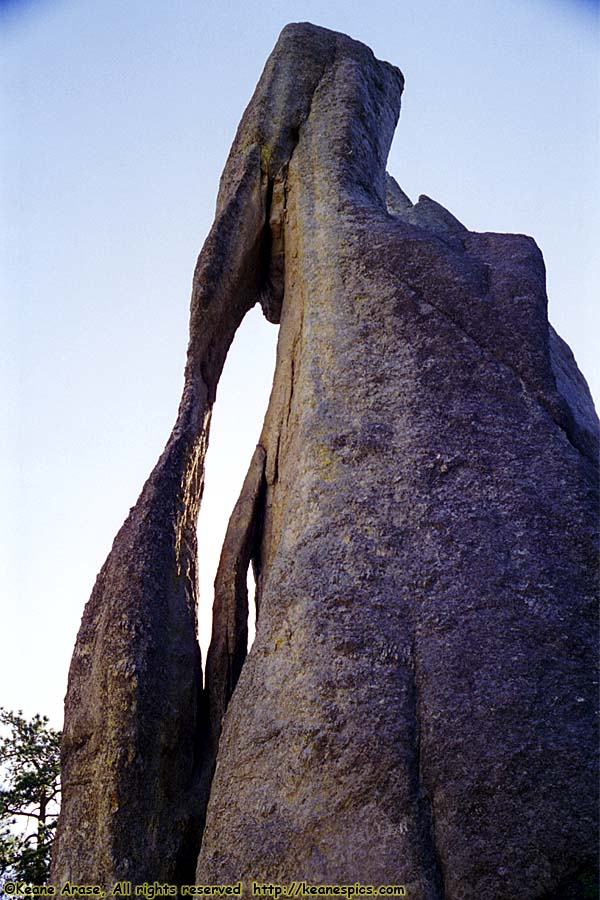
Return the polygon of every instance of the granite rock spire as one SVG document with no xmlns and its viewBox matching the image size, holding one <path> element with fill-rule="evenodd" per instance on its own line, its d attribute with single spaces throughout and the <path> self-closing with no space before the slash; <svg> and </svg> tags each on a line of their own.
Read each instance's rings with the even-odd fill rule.
<svg viewBox="0 0 600 900">
<path fill-rule="evenodd" d="M 413 900 L 583 899 L 594 875 L 597 835 L 595 706 L 598 423 L 588 390 L 569 350 L 548 324 L 543 258 L 529 236 L 472 233 L 435 201 L 423 196 L 414 206 L 384 169 L 404 89 L 401 72 L 346 36 L 305 24 L 284 28 L 243 117 L 221 180 L 215 222 L 199 258 L 194 281 L 185 387 L 174 432 L 112 548 L 85 612 L 71 665 L 63 747 L 64 799 L 53 866 L 54 878 L 109 884 L 118 879 L 184 882 L 264 882 L 403 884 Z M 196 524 L 212 403 L 227 351 L 244 314 L 257 302 L 280 329 L 273 389 L 262 433 L 227 534 L 215 587 L 213 631 L 204 689 L 196 640 Z M 257 577 L 257 636 L 247 655 L 247 568 L 252 563 Z"/>
</svg>

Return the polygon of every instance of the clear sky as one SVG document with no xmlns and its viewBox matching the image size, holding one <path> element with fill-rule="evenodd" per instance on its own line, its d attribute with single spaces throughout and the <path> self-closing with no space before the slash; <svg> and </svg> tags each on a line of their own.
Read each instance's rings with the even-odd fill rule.
<svg viewBox="0 0 600 900">
<path fill-rule="evenodd" d="M 182 385 L 191 279 L 196 257 L 212 221 L 218 181 L 236 126 L 281 28 L 289 21 L 309 21 L 350 34 L 402 69 L 406 79 L 403 110 L 387 167 L 414 201 L 422 192 L 440 201 L 472 230 L 521 232 L 534 235 L 546 258 L 551 320 L 571 346 L 596 398 L 600 397 L 600 369 L 597 346 L 600 227 L 599 61 L 598 4 L 581 0 L 267 0 L 259 4 L 248 0 L 99 0 L 0 0 L 2 231 L 0 336 L 1 417 L 0 474 L 2 487 L 0 515 L 3 675 L 0 705 L 45 713 L 60 726 L 68 666 L 83 607 L 114 537 L 164 445 L 174 421 Z M 202 644 L 210 628 L 211 587 L 223 534 L 260 429 L 272 377 L 276 331 L 255 309 L 243 323 L 227 363 L 215 408 L 200 529 L 200 613 Z"/>
</svg>

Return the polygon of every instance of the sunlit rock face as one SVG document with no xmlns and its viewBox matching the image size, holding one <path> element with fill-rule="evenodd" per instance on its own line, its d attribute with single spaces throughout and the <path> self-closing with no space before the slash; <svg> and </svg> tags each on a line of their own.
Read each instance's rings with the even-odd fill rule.
<svg viewBox="0 0 600 900">
<path fill-rule="evenodd" d="M 65 798 L 54 862 L 54 877 L 88 882 L 194 880 L 200 883 L 275 882 L 402 884 L 413 900 L 552 900 L 588 897 L 596 856 L 595 595 L 598 424 L 588 390 L 567 347 L 548 325 L 543 257 L 529 236 L 470 233 L 453 215 L 425 196 L 414 206 L 384 169 L 403 90 L 402 73 L 350 38 L 307 24 L 283 30 L 241 122 L 221 182 L 216 219 L 196 267 L 185 389 L 173 435 L 111 551 L 85 612 L 74 655 L 66 704 L 64 763 Z M 195 634 L 195 530 L 210 412 L 227 350 L 242 316 L 257 300 L 280 331 L 274 386 L 263 430 L 228 531 L 216 581 L 213 635 L 203 690 Z M 257 578 L 257 634 L 248 656 L 246 569 L 252 562 Z"/>
</svg>

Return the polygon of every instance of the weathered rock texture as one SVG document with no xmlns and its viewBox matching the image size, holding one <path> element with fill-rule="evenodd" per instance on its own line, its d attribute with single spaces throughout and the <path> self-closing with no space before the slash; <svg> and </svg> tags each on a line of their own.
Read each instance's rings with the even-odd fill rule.
<svg viewBox="0 0 600 900">
<path fill-rule="evenodd" d="M 196 268 L 185 392 L 173 435 L 113 548 L 88 604 L 75 651 L 66 703 L 63 805 L 53 875 L 88 881 L 188 879 L 209 800 L 196 876 L 200 883 L 244 881 L 402 883 L 413 900 L 551 900 L 588 897 L 596 855 L 595 704 L 596 418 L 587 388 L 567 347 L 547 324 L 544 261 L 531 237 L 472 233 L 428 197 L 413 205 L 384 170 L 404 87 L 401 73 L 347 37 L 308 25 L 285 28 L 242 120 L 222 179 L 216 220 Z M 268 318 L 281 323 L 274 385 L 262 435 L 228 531 L 215 586 L 214 625 L 203 701 L 195 636 L 195 525 L 210 410 L 226 353 L 238 323 L 258 298 Z M 257 577 L 258 633 L 247 659 L 247 571 L 252 561 Z"/>
</svg>

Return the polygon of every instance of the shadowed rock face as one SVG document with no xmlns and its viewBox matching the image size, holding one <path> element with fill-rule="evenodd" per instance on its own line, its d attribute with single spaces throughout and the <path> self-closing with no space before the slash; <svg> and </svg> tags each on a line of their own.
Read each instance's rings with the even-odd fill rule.
<svg viewBox="0 0 600 900">
<path fill-rule="evenodd" d="M 215 223 L 199 258 L 194 283 L 185 389 L 173 435 L 111 551 L 86 608 L 70 672 L 63 754 L 64 799 L 53 866 L 55 881 L 192 881 L 201 833 L 197 882 L 403 883 L 413 900 L 584 899 L 595 866 L 595 702 L 596 420 L 588 390 L 568 349 L 547 323 L 544 260 L 531 237 L 474 233 L 426 196 L 413 205 L 384 170 L 404 87 L 401 73 L 347 37 L 306 24 L 284 28 L 240 125 L 221 182 Z M 211 406 L 227 350 L 244 313 L 259 299 L 268 318 L 281 323 L 274 385 L 264 427 L 227 534 L 216 582 L 213 631 L 204 692 L 195 635 L 196 583 L 195 529 Z M 252 561 L 257 577 L 257 635 L 247 659 L 247 569 Z"/>
</svg>

